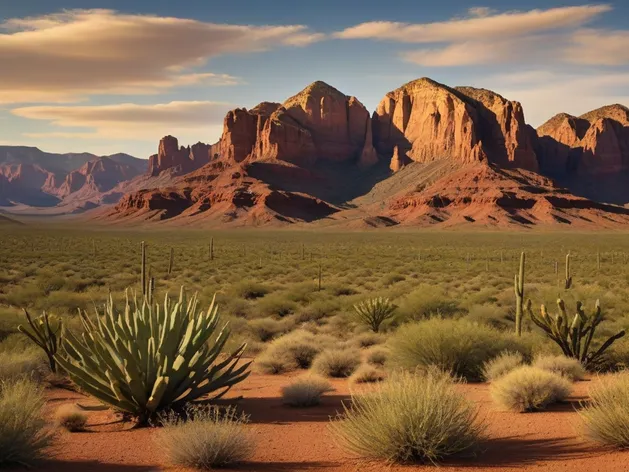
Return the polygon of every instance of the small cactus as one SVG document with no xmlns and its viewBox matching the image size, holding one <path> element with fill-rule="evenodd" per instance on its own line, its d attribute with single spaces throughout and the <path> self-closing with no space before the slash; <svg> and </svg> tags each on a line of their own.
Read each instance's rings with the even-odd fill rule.
<svg viewBox="0 0 629 472">
<path fill-rule="evenodd" d="M 569 252 L 566 256 L 565 269 L 565 285 L 564 285 L 566 290 L 570 289 L 572 285 L 572 278 L 570 274 L 570 254 Z"/>
<path fill-rule="evenodd" d="M 525 252 L 522 252 L 520 259 L 519 273 L 515 275 L 514 288 L 516 300 L 515 328 L 517 336 L 521 336 L 522 330 L 522 319 L 524 303 L 524 286 L 525 264 Z"/>
</svg>

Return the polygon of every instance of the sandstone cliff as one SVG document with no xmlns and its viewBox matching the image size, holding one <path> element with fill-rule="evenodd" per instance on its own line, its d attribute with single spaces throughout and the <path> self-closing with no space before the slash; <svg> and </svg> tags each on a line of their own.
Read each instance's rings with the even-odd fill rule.
<svg viewBox="0 0 629 472">
<path fill-rule="evenodd" d="M 539 127 L 537 133 L 539 137 L 538 152 L 543 155 L 542 171 L 558 176 L 574 173 L 585 175 L 610 174 L 629 170 L 629 108 L 617 104 L 603 107 L 577 117 L 563 113 L 555 116 Z"/>
<path fill-rule="evenodd" d="M 379 104 L 373 116 L 374 142 L 379 153 L 391 156 L 396 146 L 412 160 L 418 162 L 429 162 L 433 160 L 447 158 L 466 163 L 487 161 L 506 166 L 538 170 L 538 165 L 533 143 L 534 135 L 525 123 L 521 105 L 517 102 L 512 102 L 490 91 L 468 87 L 453 89 L 425 77 L 408 83 L 386 95 Z"/>
<path fill-rule="evenodd" d="M 218 151 L 218 147 L 206 144 L 200 142 L 189 147 L 179 146 L 177 138 L 170 136 L 166 136 L 160 140 L 157 154 L 150 156 L 148 167 L 148 175 L 153 176 L 157 176 L 161 173 L 167 171 L 174 175 L 180 175 L 191 172 L 210 162 Z"/>
<path fill-rule="evenodd" d="M 325 83 L 318 80 L 281 104 L 265 102 L 250 110 L 238 109 L 229 112 L 225 119 L 223 135 L 221 139 L 221 156 L 234 162 L 242 162 L 246 160 L 278 160 L 302 166 L 309 166 L 320 160 L 327 160 L 337 162 L 354 161 L 365 168 L 377 163 L 377 156 L 372 144 L 371 119 L 367 110 L 355 97 L 349 97 Z"/>
</svg>

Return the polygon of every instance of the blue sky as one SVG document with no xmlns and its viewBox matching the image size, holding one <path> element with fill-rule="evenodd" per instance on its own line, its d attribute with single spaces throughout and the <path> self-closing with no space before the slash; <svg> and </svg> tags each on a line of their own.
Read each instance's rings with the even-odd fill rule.
<svg viewBox="0 0 629 472">
<path fill-rule="evenodd" d="M 215 142 L 220 136 L 224 113 L 232 107 L 251 107 L 264 100 L 280 102 L 315 80 L 323 80 L 358 99 L 372 112 L 384 94 L 415 78 L 427 76 L 452 86 L 467 85 L 489 88 L 523 104 L 527 119 L 534 127 L 561 111 L 579 114 L 602 105 L 617 102 L 629 104 L 629 2 L 590 3 L 535 1 L 430 2 L 403 0 L 380 2 L 338 1 L 299 2 L 280 0 L 182 1 L 150 0 L 104 1 L 0 0 L 0 63 L 5 66 L 0 83 L 0 144 L 30 145 L 54 152 L 90 151 L 99 154 L 126 152 L 144 158 L 155 152 L 159 138 L 168 133 L 179 137 L 182 145 L 198 141 Z"/>
</svg>

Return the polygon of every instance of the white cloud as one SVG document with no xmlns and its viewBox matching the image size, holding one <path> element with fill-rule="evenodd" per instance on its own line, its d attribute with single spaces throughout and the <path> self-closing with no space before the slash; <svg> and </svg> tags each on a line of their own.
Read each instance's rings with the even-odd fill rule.
<svg viewBox="0 0 629 472">
<path fill-rule="evenodd" d="M 123 14 L 108 10 L 71 10 L 63 13 L 31 18 L 11 19 L 0 25 L 5 32 L 0 34 L 0 63 L 4 65 L 0 82 L 0 102 L 11 103 L 76 101 L 92 94 L 139 94 L 156 93 L 172 87 L 197 84 L 226 85 L 237 83 L 238 79 L 229 75 L 195 71 L 213 57 L 229 54 L 258 52 L 281 46 L 304 46 L 324 38 L 323 34 L 310 32 L 304 25 L 259 26 L 220 24 L 178 18 Z"/>
<path fill-rule="evenodd" d="M 583 29 L 574 33 L 572 37 L 572 43 L 565 49 L 565 54 L 568 61 L 579 64 L 604 65 L 608 66 L 621 65 L 629 63 L 629 30 L 615 30 L 609 31 L 597 29 Z"/>
<path fill-rule="evenodd" d="M 200 101 L 177 101 L 163 104 L 141 105 L 131 103 L 99 106 L 32 106 L 13 109 L 12 113 L 17 116 L 37 120 L 47 120 L 51 125 L 63 128 L 86 128 L 86 131 L 64 130 L 48 132 L 25 133 L 24 136 L 37 139 L 54 138 L 79 139 L 100 139 L 157 140 L 167 134 L 176 134 L 204 139 L 203 136 L 215 136 L 220 133 L 224 116 L 233 106 L 227 103 Z"/>
</svg>

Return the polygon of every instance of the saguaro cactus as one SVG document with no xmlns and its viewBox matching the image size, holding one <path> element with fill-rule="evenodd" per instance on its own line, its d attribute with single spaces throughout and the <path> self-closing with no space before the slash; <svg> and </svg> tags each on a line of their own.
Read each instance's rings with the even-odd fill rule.
<svg viewBox="0 0 629 472">
<path fill-rule="evenodd" d="M 565 267 L 565 289 L 567 290 L 571 288 L 572 284 L 572 278 L 570 274 L 570 259 L 571 257 L 569 252 L 566 256 Z"/>
<path fill-rule="evenodd" d="M 524 304 L 524 286 L 525 264 L 525 252 L 522 252 L 520 259 L 519 273 L 515 275 L 514 288 L 516 300 L 515 331 L 516 330 L 516 335 L 521 336 L 522 330 L 522 319 Z"/>
<path fill-rule="evenodd" d="M 625 334 L 624 329 L 610 337 L 594 352 L 590 352 L 591 343 L 597 327 L 604 319 L 599 302 L 597 299 L 594 312 L 590 315 L 586 314 L 580 301 L 576 302 L 576 313 L 571 323 L 563 300 L 558 298 L 557 303 L 559 311 L 556 316 L 551 316 L 547 311 L 545 306 L 541 304 L 540 315 L 536 315 L 531 308 L 530 299 L 527 305 L 527 310 L 533 322 L 545 331 L 546 335 L 558 345 L 566 356 L 577 359 L 586 367 L 597 359 L 618 339 L 622 338 Z"/>
</svg>

